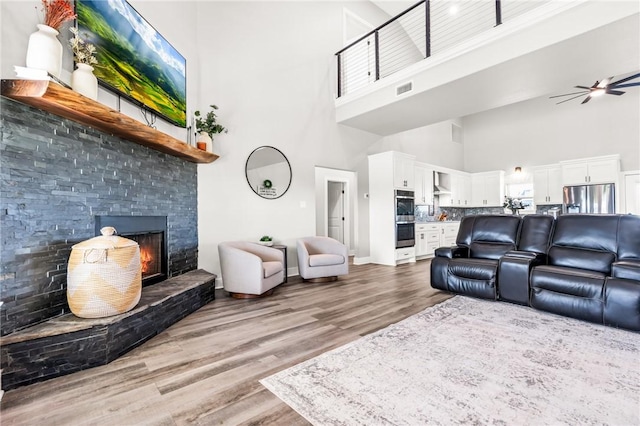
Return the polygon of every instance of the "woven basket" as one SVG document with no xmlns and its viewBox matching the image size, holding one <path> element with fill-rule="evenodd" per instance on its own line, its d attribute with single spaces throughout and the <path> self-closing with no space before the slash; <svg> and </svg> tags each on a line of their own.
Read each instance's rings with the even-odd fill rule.
<svg viewBox="0 0 640 426">
<path fill-rule="evenodd" d="M 142 284 L 141 272 L 140 251 L 138 244 L 134 241 L 114 235 L 116 230 L 110 226 L 101 229 L 102 235 L 77 244 L 73 246 L 68 265 L 67 282 L 67 297 L 70 310 L 77 316 L 83 318 L 100 318 L 124 313 L 134 308 L 140 300 Z"/>
</svg>

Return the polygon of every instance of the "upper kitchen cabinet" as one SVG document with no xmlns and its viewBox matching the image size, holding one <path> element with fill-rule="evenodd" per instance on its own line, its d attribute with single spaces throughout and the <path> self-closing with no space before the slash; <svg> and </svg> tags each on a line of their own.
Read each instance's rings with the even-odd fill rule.
<svg viewBox="0 0 640 426">
<path fill-rule="evenodd" d="M 452 207 L 469 207 L 471 204 L 471 179 L 470 175 L 461 172 L 452 174 L 451 179 L 451 191 Z"/>
<path fill-rule="evenodd" d="M 394 183 L 394 187 L 397 189 L 402 189 L 409 190 L 414 189 L 415 158 L 415 156 L 391 151 L 383 154 L 389 154 L 392 160 Z"/>
<path fill-rule="evenodd" d="M 415 166 L 414 182 L 415 202 L 416 205 L 430 205 L 434 203 L 433 197 L 434 197 L 433 189 L 434 181 L 433 177 L 434 171 L 433 169 L 421 163 L 416 163 Z"/>
<path fill-rule="evenodd" d="M 471 188 L 471 179 L 469 174 L 464 172 L 452 170 L 448 170 L 445 172 L 436 171 L 434 175 L 439 177 L 438 182 L 434 182 L 435 188 L 439 197 L 439 205 L 443 207 L 469 207 L 471 204 L 470 200 Z"/>
<path fill-rule="evenodd" d="M 562 181 L 563 185 L 580 185 L 589 184 L 612 183 L 617 182 L 620 169 L 620 160 L 619 155 L 611 155 L 609 156 L 596 157 L 577 160 L 563 161 L 560 163 L 562 172 Z"/>
<path fill-rule="evenodd" d="M 471 175 L 471 204 L 475 207 L 483 207 L 502 206 L 504 201 L 504 195 L 505 191 L 504 186 L 504 171 L 490 171 L 492 172 L 475 173 Z"/>
<path fill-rule="evenodd" d="M 562 188 L 563 188 L 561 167 L 558 165 L 552 165 L 550 166 L 544 166 L 536 167 L 533 171 L 534 202 L 536 205 L 553 204 L 562 204 L 563 198 Z"/>
</svg>

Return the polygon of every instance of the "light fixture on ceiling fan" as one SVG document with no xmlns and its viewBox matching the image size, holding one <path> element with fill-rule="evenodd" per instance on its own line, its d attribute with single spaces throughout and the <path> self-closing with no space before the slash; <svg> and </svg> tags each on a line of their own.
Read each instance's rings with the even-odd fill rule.
<svg viewBox="0 0 640 426">
<path fill-rule="evenodd" d="M 640 86 L 640 82 L 636 82 L 626 83 L 629 81 L 640 77 L 640 73 L 638 73 L 614 82 L 610 82 L 614 77 L 605 78 L 601 81 L 596 81 L 591 87 L 583 86 L 575 86 L 575 88 L 583 89 L 582 91 L 559 95 L 549 97 L 554 98 L 576 95 L 574 97 L 560 101 L 556 104 L 564 103 L 583 96 L 586 95 L 586 98 L 580 103 L 582 104 L 586 103 L 593 97 L 597 97 L 605 94 L 618 95 L 618 96 L 624 94 L 625 92 L 617 89 L 628 87 Z"/>
</svg>

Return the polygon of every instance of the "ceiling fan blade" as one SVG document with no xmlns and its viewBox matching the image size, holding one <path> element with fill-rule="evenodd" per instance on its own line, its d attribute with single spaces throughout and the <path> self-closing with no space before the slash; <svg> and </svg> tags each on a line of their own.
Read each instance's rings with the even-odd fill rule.
<svg viewBox="0 0 640 426">
<path fill-rule="evenodd" d="M 583 101 L 582 103 L 581 101 L 581 104 L 585 104 L 586 103 L 591 99 L 591 95 L 588 95 Z"/>
<path fill-rule="evenodd" d="M 609 85 L 610 88 L 616 88 L 614 89 L 621 88 L 637 86 L 640 86 L 640 82 L 636 82 L 638 83 L 617 84 L 617 83 Z"/>
<path fill-rule="evenodd" d="M 636 74 L 635 74 L 612 83 L 612 85 L 616 86 L 620 83 L 623 83 L 630 80 L 640 77 L 640 73 Z M 633 83 L 637 85 L 640 84 L 640 83 Z"/>
<path fill-rule="evenodd" d="M 606 88 L 605 93 L 615 95 L 621 95 L 625 93 L 624 91 L 615 90 L 607 89 Z"/>
<path fill-rule="evenodd" d="M 613 75 L 612 77 L 606 78 L 599 82 L 596 87 L 599 88 L 606 88 L 609 83 L 613 78 Z"/>
<path fill-rule="evenodd" d="M 579 86 L 575 86 L 573 87 L 587 90 L 591 90 L 592 88 L 593 87 Z"/>
<path fill-rule="evenodd" d="M 579 94 L 585 94 L 589 92 L 590 91 L 579 91 L 581 92 L 576 92 L 559 95 L 551 96 L 548 98 L 554 98 L 567 96 Z"/>
<path fill-rule="evenodd" d="M 577 98 L 584 96 L 584 93 L 581 94 L 573 97 L 559 102 L 556 104 L 559 104 L 570 101 Z"/>
</svg>

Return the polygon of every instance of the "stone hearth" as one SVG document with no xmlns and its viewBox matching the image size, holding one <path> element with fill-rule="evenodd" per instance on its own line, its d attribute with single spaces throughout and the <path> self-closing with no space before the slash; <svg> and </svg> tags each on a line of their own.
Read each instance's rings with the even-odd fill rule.
<svg viewBox="0 0 640 426">
<path fill-rule="evenodd" d="M 3 367 L 2 382 L 3 388 L 7 390 L 109 363 L 120 356 L 161 332 L 176 322 L 213 300 L 216 275 L 200 270 L 195 270 L 144 288 L 141 299 L 136 308 L 123 314 L 99 319 L 85 319 L 67 314 L 10 335 L 0 338 L 1 355 Z"/>
</svg>

